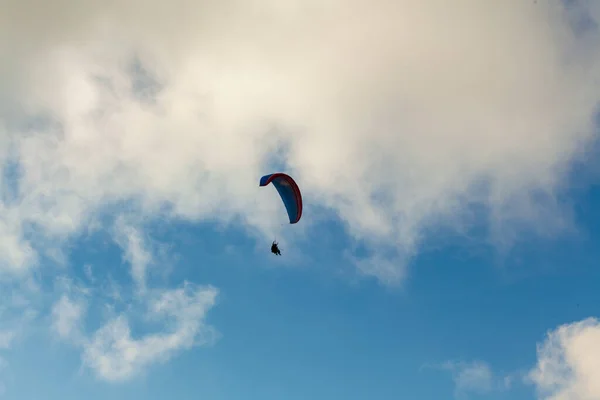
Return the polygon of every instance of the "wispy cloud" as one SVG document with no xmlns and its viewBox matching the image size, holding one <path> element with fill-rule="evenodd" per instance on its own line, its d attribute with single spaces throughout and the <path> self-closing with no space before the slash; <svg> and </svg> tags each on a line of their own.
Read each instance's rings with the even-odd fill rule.
<svg viewBox="0 0 600 400">
<path fill-rule="evenodd" d="M 131 273 L 136 289 L 142 293 L 146 291 L 146 285 L 147 269 L 152 261 L 153 257 L 150 251 L 146 248 L 144 239 L 140 230 L 129 224 L 125 221 L 123 217 L 117 219 L 115 226 L 117 241 L 124 250 L 125 258 L 131 265 Z"/>
<path fill-rule="evenodd" d="M 16 334 L 16 332 L 11 330 L 3 330 L 5 331 L 0 331 L 0 349 L 6 349 L 10 348 L 15 338 Z"/>
<path fill-rule="evenodd" d="M 460 398 L 467 398 L 472 394 L 481 395 L 511 389 L 513 377 L 510 375 L 500 375 L 496 374 L 488 363 L 478 360 L 468 362 L 462 361 L 447 361 L 443 363 L 434 365 L 427 365 L 428 368 L 438 369 L 451 372 L 455 387 L 455 397 Z"/>
<path fill-rule="evenodd" d="M 133 227 L 126 225 L 124 239 L 121 243 L 135 281 L 134 295 L 126 299 L 122 297 L 114 298 L 111 292 L 100 295 L 94 291 L 80 286 L 68 279 L 63 279 L 58 286 L 63 288 L 64 293 L 54 305 L 52 311 L 52 327 L 59 337 L 80 348 L 84 365 L 92 370 L 98 378 L 109 381 L 122 381 L 130 379 L 142 373 L 153 363 L 167 361 L 176 353 L 194 346 L 212 344 L 219 335 L 212 327 L 204 322 L 208 311 L 215 305 L 218 290 L 210 286 L 203 287 L 186 282 L 179 288 L 147 288 L 145 281 L 145 265 L 154 262 L 151 252 L 144 250 L 149 246 Z M 107 314 L 108 318 L 100 328 L 90 333 L 84 324 L 88 303 L 101 302 L 104 306 L 107 298 L 126 303 L 125 311 L 116 313 L 111 312 Z M 140 316 L 154 327 L 150 330 L 142 328 L 144 333 L 133 335 L 131 327 L 131 316 L 140 322 Z M 163 330 L 156 331 L 157 324 L 163 326 Z"/>
<path fill-rule="evenodd" d="M 128 379 L 136 375 L 155 362 L 164 362 L 171 358 L 173 354 L 196 345 L 202 345 L 211 344 L 217 336 L 215 331 L 203 323 L 207 311 L 214 305 L 217 292 L 215 288 L 194 288 L 187 284 L 184 288 L 163 292 L 156 299 L 151 302 L 149 312 L 152 319 L 164 320 L 169 328 L 164 332 L 143 335 L 139 338 L 133 338 L 127 319 L 123 315 L 111 320 L 95 333 L 84 347 L 83 352 L 83 359 L 86 365 L 93 369 L 100 378 L 111 381 L 119 381 Z"/>
<path fill-rule="evenodd" d="M 85 316 L 86 306 L 82 301 L 71 300 L 67 295 L 62 295 L 59 301 L 55 303 L 52 309 L 52 327 L 61 339 L 70 339 L 80 341 L 82 318 Z"/>
<path fill-rule="evenodd" d="M 472 362 L 474 363 L 464 365 L 458 364 L 449 364 L 450 368 L 453 370 L 455 383 L 457 392 L 462 393 L 474 392 L 477 393 L 487 393 L 493 390 L 494 386 L 494 381 L 491 369 L 487 364 L 480 362 Z"/>
<path fill-rule="evenodd" d="M 6 384 L 11 378 L 10 358 L 12 354 L 18 353 L 19 347 L 28 338 L 33 323 L 35 323 L 39 315 L 40 308 L 39 303 L 43 302 L 43 298 L 40 294 L 38 288 L 31 279 L 23 280 L 16 282 L 12 282 L 5 279 L 0 279 L 0 396 L 6 395 Z"/>
<path fill-rule="evenodd" d="M 91 264 L 85 264 L 84 267 L 84 273 L 86 278 L 90 283 L 94 283 L 95 281 L 94 275 L 93 272 L 93 268 Z"/>
</svg>

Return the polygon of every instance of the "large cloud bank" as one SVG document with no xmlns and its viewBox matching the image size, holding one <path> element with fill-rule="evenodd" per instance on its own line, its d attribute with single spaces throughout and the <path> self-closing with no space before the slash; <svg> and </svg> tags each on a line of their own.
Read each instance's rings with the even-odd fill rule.
<svg viewBox="0 0 600 400">
<path fill-rule="evenodd" d="M 309 212 L 311 206 L 331 207 L 346 222 L 349 233 L 358 239 L 384 241 L 393 251 L 390 259 L 356 264 L 366 273 L 393 282 L 403 277 L 403 261 L 415 253 L 428 228 L 441 224 L 460 228 L 470 223 L 468 207 L 477 203 L 489 210 L 491 233 L 502 243 L 524 228 L 550 233 L 568 224 L 554 198 L 563 185 L 567 166 L 594 137 L 593 118 L 599 95 L 600 56 L 596 30 L 589 22 L 598 11 L 575 4 L 566 8 L 557 1 L 360 1 L 187 1 L 71 1 L 7 0 L 0 16 L 0 131 L 2 159 L 6 166 L 0 226 L 0 253 L 4 268 L 19 271 L 35 264 L 39 254 L 88 228 L 108 205 L 134 201 L 136 212 L 147 216 L 159 213 L 186 219 L 241 217 L 251 230 L 260 234 L 278 229 L 282 221 L 267 217 L 279 199 L 256 189 L 259 176 L 283 162 L 302 185 L 307 203 L 306 226 L 317 221 Z"/>
</svg>

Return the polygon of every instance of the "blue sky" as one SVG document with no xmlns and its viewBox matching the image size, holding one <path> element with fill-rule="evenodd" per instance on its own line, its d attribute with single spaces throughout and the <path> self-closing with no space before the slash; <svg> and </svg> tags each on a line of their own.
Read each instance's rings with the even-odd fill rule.
<svg viewBox="0 0 600 400">
<path fill-rule="evenodd" d="M 307 398 L 324 399 L 334 397 L 360 399 L 368 397 L 433 399 L 459 397 L 494 399 L 534 399 L 534 387 L 521 381 L 536 363 L 536 343 L 543 341 L 547 331 L 561 325 L 597 315 L 597 229 L 599 192 L 591 190 L 571 198 L 578 204 L 580 237 L 528 243 L 501 263 L 494 250 L 469 243 L 457 236 L 449 244 L 414 259 L 410 275 L 402 288 L 387 289 L 369 279 L 351 282 L 335 273 L 348 263 L 338 255 L 345 249 L 345 240 L 334 223 L 324 225 L 322 233 L 330 233 L 338 240 L 327 249 L 309 240 L 298 244 L 298 249 L 313 260 L 309 263 L 286 267 L 281 265 L 283 260 L 270 255 L 268 240 L 258 248 L 235 227 L 220 230 L 210 223 L 203 226 L 176 224 L 163 229 L 158 222 L 154 238 L 169 244 L 178 261 L 173 261 L 167 282 L 175 287 L 183 280 L 219 287 L 218 305 L 209 311 L 205 322 L 215 327 L 221 335 L 212 346 L 193 348 L 166 363 L 154 365 L 130 381 L 112 385 L 96 381 L 90 371 L 82 370 L 78 351 L 49 337 L 42 327 L 25 337 L 6 358 L 10 367 L 5 373 L 8 398 L 38 398 L 40 391 L 47 398 L 162 398 L 171 395 L 184 399 L 201 397 L 215 399 L 256 398 Z M 87 285 L 83 265 L 113 270 L 116 282 L 128 282 L 126 265 L 120 263 L 120 250 L 96 237 L 74 244 L 69 270 L 72 278 Z M 484 376 L 462 388 L 452 379 L 472 365 L 491 368 L 491 389 Z M 131 328 L 141 336 L 147 333 L 143 324 Z M 98 314 L 89 315 L 89 326 L 98 324 Z M 484 385 L 481 393 L 470 390 L 478 385 Z M 504 386 L 504 377 L 510 377 L 511 385 Z"/>
<path fill-rule="evenodd" d="M 0 26 L 0 52 L 0 154 L 2 173 L 0 208 L 0 394 L 9 399 L 255 399 L 435 399 L 588 400 L 600 398 L 600 324 L 596 319 L 600 206 L 597 153 L 600 94 L 600 3 L 592 1 L 381 1 L 354 0 L 339 2 L 277 0 L 204 2 L 127 0 L 117 3 L 63 1 L 50 8 L 36 0 L 9 0 Z M 297 180 L 305 201 L 302 221 L 291 226 L 275 188 L 258 186 L 261 175 L 284 170 Z M 273 239 L 280 241 L 283 257 L 275 257 L 268 250 Z"/>
</svg>

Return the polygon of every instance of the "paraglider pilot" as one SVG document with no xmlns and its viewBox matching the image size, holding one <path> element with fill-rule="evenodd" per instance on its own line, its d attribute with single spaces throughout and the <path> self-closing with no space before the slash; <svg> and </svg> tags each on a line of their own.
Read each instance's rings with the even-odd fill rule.
<svg viewBox="0 0 600 400">
<path fill-rule="evenodd" d="M 276 255 L 281 255 L 281 253 L 278 247 L 278 243 L 274 241 L 272 244 L 271 248 L 271 252 Z"/>
</svg>

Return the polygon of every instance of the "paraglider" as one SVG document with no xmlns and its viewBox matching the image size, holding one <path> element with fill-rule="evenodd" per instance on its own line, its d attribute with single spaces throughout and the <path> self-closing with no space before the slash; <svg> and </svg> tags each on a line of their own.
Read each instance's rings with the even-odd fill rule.
<svg viewBox="0 0 600 400">
<path fill-rule="evenodd" d="M 281 255 L 281 253 L 278 247 L 278 243 L 274 241 L 272 244 L 271 248 L 271 252 L 276 255 Z"/>
<path fill-rule="evenodd" d="M 293 178 L 286 174 L 282 173 L 275 173 L 263 176 L 260 180 L 260 187 L 264 187 L 272 183 L 279 194 L 283 202 L 286 209 L 290 224 L 297 224 L 301 218 L 303 206 L 302 198 L 300 190 Z M 272 254 L 281 255 L 276 241 L 274 241 L 271 247 Z"/>
</svg>

